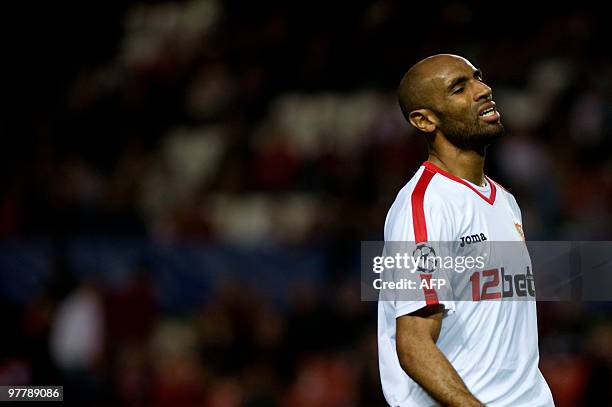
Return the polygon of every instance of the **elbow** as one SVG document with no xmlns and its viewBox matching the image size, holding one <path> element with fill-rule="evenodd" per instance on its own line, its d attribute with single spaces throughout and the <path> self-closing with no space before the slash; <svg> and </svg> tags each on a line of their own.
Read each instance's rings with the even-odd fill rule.
<svg viewBox="0 0 612 407">
<path fill-rule="evenodd" d="M 396 351 L 400 365 L 405 372 L 410 375 L 416 370 L 422 369 L 424 364 L 425 365 L 437 348 L 435 340 L 429 335 L 410 336 L 400 335 L 396 344 Z"/>
<path fill-rule="evenodd" d="M 403 346 L 402 349 L 397 349 L 398 358 L 400 365 L 405 372 L 409 374 L 415 367 L 419 362 L 418 355 L 418 351 L 416 348 Z"/>
<path fill-rule="evenodd" d="M 404 357 L 399 357 L 400 366 L 406 374 L 410 375 L 411 367 L 415 366 L 414 365 L 412 359 Z"/>
</svg>

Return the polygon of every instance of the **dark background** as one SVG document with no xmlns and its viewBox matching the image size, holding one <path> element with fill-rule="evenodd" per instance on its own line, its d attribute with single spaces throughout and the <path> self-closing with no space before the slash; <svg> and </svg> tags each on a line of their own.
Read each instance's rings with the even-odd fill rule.
<svg viewBox="0 0 612 407">
<path fill-rule="evenodd" d="M 0 384 L 64 384 L 66 398 L 82 405 L 327 406 L 384 406 L 377 370 L 375 304 L 359 301 L 359 241 L 381 239 L 386 212 L 398 191 L 426 157 L 425 145 L 402 119 L 394 91 L 404 72 L 419 59 L 440 52 L 460 53 L 482 69 L 499 107 L 508 134 L 488 151 L 487 173 L 515 195 L 522 208 L 525 232 L 529 240 L 609 240 L 612 229 L 612 199 L 610 23 L 603 6 L 563 5 L 539 9 L 534 4 L 480 5 L 459 2 L 418 4 L 392 0 L 339 2 L 252 2 L 196 0 L 110 4 L 101 1 L 70 5 L 25 3 L 2 12 L 2 95 L 0 167 L 0 287 L 3 321 Z M 541 366 L 559 406 L 611 405 L 612 327 L 609 303 L 539 303 Z"/>
</svg>

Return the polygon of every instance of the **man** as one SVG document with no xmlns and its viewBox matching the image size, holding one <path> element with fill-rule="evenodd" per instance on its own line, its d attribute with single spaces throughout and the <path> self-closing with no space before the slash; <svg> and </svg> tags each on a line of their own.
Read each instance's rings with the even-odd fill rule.
<svg viewBox="0 0 612 407">
<path fill-rule="evenodd" d="M 532 295 L 531 300 L 501 301 L 505 269 L 496 268 L 477 275 L 482 281 L 472 278 L 468 283 L 477 284 L 470 301 L 441 298 L 431 287 L 417 300 L 379 300 L 378 333 L 380 375 L 386 399 L 391 406 L 427 406 L 432 405 L 459 406 L 554 406 L 552 395 L 538 368 L 539 355 L 538 350 L 535 293 L 522 286 L 520 296 Z M 504 241 L 524 246 L 520 210 L 513 196 L 483 174 L 486 147 L 504 131 L 489 85 L 484 84 L 481 72 L 465 59 L 454 55 L 443 54 L 430 57 L 419 62 L 406 73 L 399 86 L 399 102 L 406 119 L 423 135 L 428 145 L 429 157 L 398 195 L 387 216 L 384 232 L 386 242 L 454 242 L 458 251 L 480 244 Z M 501 265 L 510 260 L 503 250 L 498 250 Z M 528 280 L 531 265 L 527 259 L 522 266 Z M 490 260 L 486 266 L 497 267 Z"/>
</svg>

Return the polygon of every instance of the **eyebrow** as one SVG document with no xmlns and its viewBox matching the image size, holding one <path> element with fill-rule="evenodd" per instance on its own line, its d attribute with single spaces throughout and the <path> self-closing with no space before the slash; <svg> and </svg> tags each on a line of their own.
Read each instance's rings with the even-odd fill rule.
<svg viewBox="0 0 612 407">
<path fill-rule="evenodd" d="M 462 83 L 467 82 L 470 78 L 467 76 L 463 75 L 456 78 L 451 81 L 447 88 L 448 92 L 452 92 L 453 88 Z M 473 73 L 472 77 L 475 78 L 482 79 L 482 73 L 480 69 L 476 69 Z"/>
</svg>

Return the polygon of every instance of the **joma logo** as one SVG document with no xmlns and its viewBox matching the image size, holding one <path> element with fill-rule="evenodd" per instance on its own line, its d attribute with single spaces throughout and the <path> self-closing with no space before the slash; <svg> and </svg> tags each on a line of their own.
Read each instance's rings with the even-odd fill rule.
<svg viewBox="0 0 612 407">
<path fill-rule="evenodd" d="M 467 245 L 474 243 L 485 241 L 487 240 L 487 237 L 483 234 L 485 233 L 481 233 L 477 234 L 474 234 L 460 237 L 461 241 L 460 247 L 464 247 L 467 243 Z"/>
</svg>

